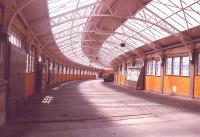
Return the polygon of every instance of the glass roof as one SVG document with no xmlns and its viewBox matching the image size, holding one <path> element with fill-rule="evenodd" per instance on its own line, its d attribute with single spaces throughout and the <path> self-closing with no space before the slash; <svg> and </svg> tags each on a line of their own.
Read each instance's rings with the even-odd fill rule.
<svg viewBox="0 0 200 137">
<path fill-rule="evenodd" d="M 104 43 L 101 48 L 99 53 L 100 59 L 105 65 L 109 65 L 112 60 L 130 50 L 134 50 L 134 49 L 144 45 L 150 45 L 155 41 L 174 34 L 188 29 L 196 26 L 200 25 L 200 20 L 198 20 L 200 17 L 200 4 L 199 0 L 152 0 L 147 6 L 138 12 L 135 16 L 130 18 L 116 30 L 114 35 L 110 35 L 108 39 Z M 126 44 L 126 47 L 121 47 L 119 46 L 122 42 Z M 108 44 L 107 41 L 115 41 L 115 44 Z M 115 52 L 109 52 L 113 50 Z"/>
<path fill-rule="evenodd" d="M 124 23 L 115 30 L 115 32 L 111 33 L 101 47 L 98 53 L 99 60 L 101 61 L 103 65 L 110 66 L 111 61 L 117 57 L 131 50 L 132 51 L 144 45 L 147 45 L 153 48 L 154 41 L 158 40 L 163 38 L 199 25 L 200 23 L 200 4 L 199 0 L 152 0 L 151 2 L 138 12 L 134 16 L 127 19 L 125 23 Z M 103 67 L 98 64 L 91 62 L 89 58 L 83 53 L 82 48 L 82 41 L 87 22 L 91 14 L 101 1 L 102 0 L 48 0 L 49 11 L 49 15 L 51 19 L 52 32 L 56 43 L 59 48 L 66 57 L 77 63 L 88 66 L 99 67 Z M 127 45 L 124 47 L 119 46 L 122 42 Z"/>
<path fill-rule="evenodd" d="M 103 68 L 103 66 L 93 62 L 82 52 L 82 47 L 81 47 L 83 32 L 87 21 L 89 16 L 91 13 L 94 7 L 98 2 L 98 0 L 48 0 L 49 14 L 49 15 L 51 19 L 52 32 L 54 36 L 54 39 L 58 47 L 66 57 L 75 62 L 82 65 L 89 66 L 96 68 Z"/>
</svg>

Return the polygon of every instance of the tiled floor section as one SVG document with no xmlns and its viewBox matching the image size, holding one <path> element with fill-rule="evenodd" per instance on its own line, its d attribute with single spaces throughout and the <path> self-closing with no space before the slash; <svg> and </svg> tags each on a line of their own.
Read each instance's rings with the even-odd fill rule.
<svg viewBox="0 0 200 137">
<path fill-rule="evenodd" d="M 144 92 L 135 92 L 115 85 L 111 83 L 105 83 L 100 80 L 93 80 L 91 81 L 79 81 L 64 85 L 47 92 L 41 96 L 37 96 L 31 99 L 23 109 L 0 130 L 0 137 L 200 137 L 200 104 L 197 102 L 189 100 L 187 101 L 182 99 L 172 98 L 169 96 L 157 95 Z M 46 101 L 41 103 L 46 96 L 54 97 Z"/>
</svg>

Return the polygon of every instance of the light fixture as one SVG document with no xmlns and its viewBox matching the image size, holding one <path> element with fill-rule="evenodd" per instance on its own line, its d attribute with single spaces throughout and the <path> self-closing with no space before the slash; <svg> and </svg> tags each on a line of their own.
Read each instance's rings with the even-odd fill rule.
<svg viewBox="0 0 200 137">
<path fill-rule="evenodd" d="M 120 43 L 121 48 L 122 47 L 125 47 L 125 43 Z"/>
</svg>

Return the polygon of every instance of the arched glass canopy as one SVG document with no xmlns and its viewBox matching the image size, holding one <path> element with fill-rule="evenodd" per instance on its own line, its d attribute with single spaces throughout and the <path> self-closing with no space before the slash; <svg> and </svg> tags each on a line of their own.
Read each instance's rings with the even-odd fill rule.
<svg viewBox="0 0 200 137">
<path fill-rule="evenodd" d="M 183 31 L 199 25 L 200 24 L 200 20 L 198 20 L 200 17 L 200 4 L 199 0 L 152 0 L 150 3 L 137 13 L 134 17 L 130 18 L 114 32 L 118 32 L 108 38 L 107 41 L 116 42 L 118 43 L 109 44 L 105 41 L 99 53 L 100 58 L 104 63 L 105 65 L 109 65 L 112 60 L 128 51 L 139 47 L 144 45 L 148 45 L 153 47 L 152 43 L 155 41 L 174 34 L 179 33 Z M 119 46 L 122 42 L 126 43 L 127 47 L 121 47 Z M 108 49 L 114 51 L 109 54 L 109 58 L 107 57 Z"/>
<path fill-rule="evenodd" d="M 96 68 L 103 68 L 103 66 L 93 62 L 82 52 L 82 48 L 81 46 L 82 42 L 82 38 L 84 31 L 85 26 L 88 19 L 93 9 L 97 2 L 97 0 L 48 0 L 49 14 L 51 22 L 52 30 L 53 36 L 54 34 L 54 39 L 58 47 L 65 56 L 71 60 L 79 64 Z"/>
<path fill-rule="evenodd" d="M 184 43 L 184 40 L 180 36 L 175 34 L 181 34 L 185 30 L 192 28 L 200 24 L 200 4 L 199 0 L 152 0 L 142 9 L 136 13 L 136 15 L 127 18 L 127 20 L 114 31 L 108 33 L 109 37 L 104 41 L 98 53 L 99 60 L 102 65 L 109 66 L 112 61 L 119 56 L 129 51 L 133 51 L 144 45 L 150 46 L 153 50 L 155 42 L 154 41 L 161 39 L 168 36 L 173 35 L 179 40 Z M 103 1 L 99 0 L 48 0 L 49 8 L 49 15 L 51 19 L 52 31 L 56 43 L 59 48 L 65 56 L 73 61 L 83 65 L 87 65 L 91 62 L 89 58 L 83 53 L 82 49 L 82 45 L 83 35 L 88 32 L 85 29 L 88 20 L 92 14 L 95 10 Z M 124 47 L 118 46 L 123 42 L 127 45 Z M 95 63 L 91 64 L 95 67 L 102 67 Z M 190 36 L 186 35 L 189 39 Z"/>
</svg>

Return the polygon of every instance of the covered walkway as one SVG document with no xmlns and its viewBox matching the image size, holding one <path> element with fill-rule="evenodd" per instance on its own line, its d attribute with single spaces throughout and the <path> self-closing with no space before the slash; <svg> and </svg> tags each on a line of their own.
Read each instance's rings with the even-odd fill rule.
<svg viewBox="0 0 200 137">
<path fill-rule="evenodd" d="M 16 116 L 7 122 L 0 132 L 0 137 L 147 137 L 175 136 L 186 137 L 194 137 L 200 135 L 199 126 L 200 128 L 200 103 L 191 99 L 154 94 L 149 92 L 135 91 L 118 86 L 112 83 L 106 83 L 101 80 L 89 80 L 87 81 L 76 81 L 68 83 L 50 90 L 40 95 L 36 95 L 29 100 L 23 109 L 17 112 Z"/>
</svg>

